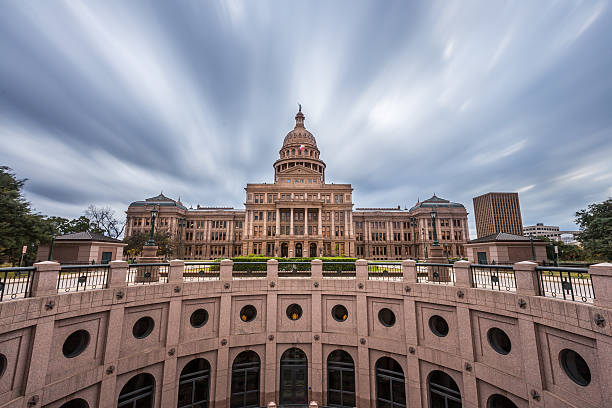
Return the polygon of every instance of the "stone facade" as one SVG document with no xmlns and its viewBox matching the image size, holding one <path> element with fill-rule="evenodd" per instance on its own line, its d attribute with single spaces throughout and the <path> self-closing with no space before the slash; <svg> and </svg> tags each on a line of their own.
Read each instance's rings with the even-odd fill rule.
<svg viewBox="0 0 612 408">
<path fill-rule="evenodd" d="M 469 240 L 467 213 L 463 205 L 433 196 L 428 200 L 420 201 L 410 209 L 393 208 L 375 209 L 353 209 L 352 188 L 350 184 L 325 183 L 325 164 L 322 159 L 314 137 L 304 126 L 304 116 L 300 110 L 297 114 L 295 128 L 286 135 L 278 159 L 274 164 L 274 183 L 246 184 L 245 209 L 197 207 L 187 209 L 182 203 L 168 198 L 163 195 L 132 203 L 127 210 L 126 237 L 137 232 L 148 232 L 150 228 L 150 212 L 153 207 L 160 211 L 155 228 L 169 231 L 178 243 L 179 250 L 176 256 L 185 259 L 207 259 L 252 254 L 283 257 L 313 257 L 342 255 L 352 257 L 365 257 L 369 259 L 425 259 L 433 242 L 431 210 L 437 210 L 436 228 L 440 244 L 448 257 L 464 257 L 463 245 Z"/>
<path fill-rule="evenodd" d="M 308 278 L 279 277 L 277 260 L 268 261 L 266 276 L 255 279 L 236 278 L 231 260 L 224 260 L 216 279 L 183 281 L 183 261 L 170 262 L 167 283 L 127 286 L 128 263 L 112 261 L 106 289 L 56 295 L 59 264 L 48 262 L 38 263 L 32 298 L 0 302 L 0 407 L 116 407 L 128 390 L 138 389 L 132 397 L 142 396 L 141 407 L 175 407 L 179 398 L 189 401 L 194 363 L 200 370 L 195 372 L 202 397 L 214 408 L 242 407 L 249 405 L 239 398 L 253 399 L 259 407 L 273 402 L 315 401 L 326 406 L 341 392 L 348 406 L 375 408 L 389 398 L 410 408 L 429 407 L 440 390 L 459 407 L 559 407 L 602 408 L 612 406 L 612 334 L 609 323 L 612 316 L 612 264 L 601 264 L 590 267 L 596 300 L 591 304 L 537 296 L 535 263 L 525 262 L 514 265 L 517 287 L 515 292 L 471 288 L 469 262 L 455 262 L 456 285 L 418 283 L 415 261 L 402 262 L 402 276 L 390 281 L 369 277 L 367 261 L 357 261 L 354 279 L 323 278 L 321 261 L 313 261 Z M 331 388 L 341 368 L 345 376 L 340 391 Z M 490 405 L 495 400 L 511 401 L 514 405 Z M 73 341 L 77 332 L 88 341 Z M 288 311 L 297 304 L 300 315 Z M 247 315 L 246 308 L 251 307 L 257 313 Z M 341 315 L 336 314 L 337 306 L 345 308 Z"/>
</svg>

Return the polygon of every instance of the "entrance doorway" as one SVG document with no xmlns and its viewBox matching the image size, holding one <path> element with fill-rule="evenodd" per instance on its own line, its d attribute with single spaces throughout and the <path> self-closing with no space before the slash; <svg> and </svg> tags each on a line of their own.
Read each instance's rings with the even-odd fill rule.
<svg viewBox="0 0 612 408">
<path fill-rule="evenodd" d="M 482 265 L 486 265 L 487 263 L 487 253 L 485 252 L 478 252 L 477 254 L 478 260 L 478 264 Z"/>
<path fill-rule="evenodd" d="M 308 394 L 307 390 L 308 386 L 307 373 L 307 359 L 305 353 L 301 350 L 297 348 L 291 348 L 284 352 L 280 361 L 280 405 L 306 405 L 308 402 Z"/>
<path fill-rule="evenodd" d="M 287 258 L 288 256 L 288 244 L 286 243 L 282 243 L 281 246 L 281 257 Z"/>
<path fill-rule="evenodd" d="M 309 256 L 312 258 L 315 258 L 317 255 L 317 244 L 315 243 L 311 243 L 310 246 L 309 252 Z"/>
<path fill-rule="evenodd" d="M 296 243 L 295 246 L 295 257 L 302 257 L 302 252 L 303 254 L 302 248 L 302 244 L 300 243 Z"/>
</svg>

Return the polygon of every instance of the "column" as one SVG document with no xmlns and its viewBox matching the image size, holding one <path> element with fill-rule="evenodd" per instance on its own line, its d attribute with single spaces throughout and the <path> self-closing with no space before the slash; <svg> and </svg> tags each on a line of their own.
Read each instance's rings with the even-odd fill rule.
<svg viewBox="0 0 612 408">
<path fill-rule="evenodd" d="M 537 263 L 526 261 L 521 261 L 523 262 L 514 263 L 513 267 L 515 275 L 517 289 L 515 293 L 525 295 L 537 296 L 539 293 L 539 285 L 537 277 L 537 270 L 536 272 Z"/>
<path fill-rule="evenodd" d="M 294 210 L 292 207 L 290 210 L 290 235 L 293 236 L 294 234 Z"/>
<path fill-rule="evenodd" d="M 267 217 L 268 211 L 264 211 L 264 218 L 263 231 L 264 229 L 263 236 L 266 237 L 267 237 Z"/>
<path fill-rule="evenodd" d="M 308 234 L 308 207 L 304 207 L 304 235 L 307 236 Z"/>
<path fill-rule="evenodd" d="M 319 237 L 322 237 L 322 208 L 318 208 L 318 233 Z"/>
<path fill-rule="evenodd" d="M 332 253 L 332 256 L 336 256 L 337 254 L 335 250 L 335 246 L 333 241 L 335 238 L 335 211 L 332 211 L 331 214 L 331 233 L 332 245 L 331 249 Z"/>
<path fill-rule="evenodd" d="M 280 236 L 280 210 L 278 207 L 276 210 L 276 220 L 275 225 L 276 229 L 275 234 L 276 236 Z"/>
</svg>

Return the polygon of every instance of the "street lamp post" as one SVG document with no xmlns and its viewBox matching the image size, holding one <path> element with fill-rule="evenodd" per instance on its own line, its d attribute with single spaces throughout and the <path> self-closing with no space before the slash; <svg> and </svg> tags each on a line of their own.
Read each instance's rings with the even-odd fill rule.
<svg viewBox="0 0 612 408">
<path fill-rule="evenodd" d="M 425 229 L 426 228 L 422 227 L 422 239 L 424 247 L 424 255 L 425 259 L 428 259 L 428 254 L 427 247 L 425 239 Z"/>
<path fill-rule="evenodd" d="M 149 239 L 145 245 L 146 246 L 155 246 L 154 235 L 155 223 L 158 212 L 159 211 L 155 208 L 154 207 L 151 211 L 151 226 L 150 235 Z"/>
<path fill-rule="evenodd" d="M 186 218 L 181 218 L 178 220 L 179 234 L 178 257 L 179 259 L 183 259 L 182 256 L 182 241 L 183 229 L 186 225 Z"/>
<path fill-rule="evenodd" d="M 437 212 L 434 210 L 433 209 L 430 213 L 432 219 L 433 235 L 433 245 L 434 247 L 438 247 L 440 246 L 438 241 L 437 236 L 436 222 Z"/>
<path fill-rule="evenodd" d="M 414 253 L 415 259 L 419 260 L 418 259 L 418 254 L 417 237 L 415 233 L 415 228 L 417 224 L 416 221 L 416 217 L 410 217 L 410 225 L 412 229 L 412 237 L 414 241 Z"/>
</svg>

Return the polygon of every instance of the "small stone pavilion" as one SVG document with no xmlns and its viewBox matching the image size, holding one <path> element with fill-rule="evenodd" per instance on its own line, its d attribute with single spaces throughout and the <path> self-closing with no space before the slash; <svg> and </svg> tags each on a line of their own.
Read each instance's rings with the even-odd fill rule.
<svg viewBox="0 0 612 408">
<path fill-rule="evenodd" d="M 85 231 L 83 232 L 73 233 L 55 237 L 53 245 L 52 256 L 52 260 L 64 264 L 89 264 L 93 263 L 97 264 L 106 263 L 116 260 L 123 260 L 123 248 L 128 245 L 119 240 L 97 233 Z M 49 259 L 50 245 L 41 245 L 38 250 L 36 259 L 39 261 L 45 261 Z"/>
</svg>

